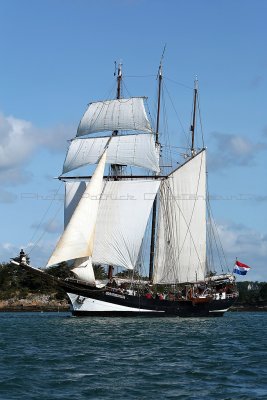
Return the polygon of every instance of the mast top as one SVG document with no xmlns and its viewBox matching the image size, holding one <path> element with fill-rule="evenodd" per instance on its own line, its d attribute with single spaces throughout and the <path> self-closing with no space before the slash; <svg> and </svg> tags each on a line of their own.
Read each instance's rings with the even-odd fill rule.
<svg viewBox="0 0 267 400">
<path fill-rule="evenodd" d="M 156 144 L 159 144 L 159 130 L 160 114 L 161 96 L 162 78 L 162 64 L 166 47 L 166 44 L 165 44 L 161 57 L 159 66 L 157 78 L 158 80 L 158 100 L 157 111 L 156 130 L 156 134 L 155 138 L 156 140 Z"/>
<path fill-rule="evenodd" d="M 196 74 L 194 82 L 194 90 L 197 90 L 198 92 L 198 78 Z"/>
<path fill-rule="evenodd" d="M 117 64 L 115 60 L 115 71 L 114 76 L 116 73 L 116 68 L 117 70 L 117 89 L 116 98 L 119 99 L 121 98 L 121 88 L 122 72 L 122 64 L 123 63 L 119 62 L 118 67 L 117 69 Z"/>
<path fill-rule="evenodd" d="M 119 62 L 118 69 L 118 77 L 121 77 L 122 75 L 122 64 L 123 63 Z"/>
<path fill-rule="evenodd" d="M 115 68 L 114 73 L 114 75 L 115 77 L 117 73 L 117 76 L 121 75 L 122 68 L 122 64 L 123 65 L 121 61 L 119 63 L 116 62 L 118 61 L 114 61 Z M 117 66 L 118 63 L 118 67 Z"/>
<path fill-rule="evenodd" d="M 162 66 L 164 55 L 166 49 L 166 45 L 165 43 L 163 50 L 160 61 L 158 72 L 157 79 L 162 79 Z"/>
</svg>

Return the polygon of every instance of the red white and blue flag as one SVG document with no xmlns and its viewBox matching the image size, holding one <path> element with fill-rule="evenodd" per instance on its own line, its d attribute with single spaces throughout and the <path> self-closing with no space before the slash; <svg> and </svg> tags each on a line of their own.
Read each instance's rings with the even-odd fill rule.
<svg viewBox="0 0 267 400">
<path fill-rule="evenodd" d="M 247 273 L 250 269 L 251 268 L 247 265 L 242 263 L 237 260 L 236 261 L 236 262 L 233 272 L 240 275 L 246 275 Z"/>
</svg>

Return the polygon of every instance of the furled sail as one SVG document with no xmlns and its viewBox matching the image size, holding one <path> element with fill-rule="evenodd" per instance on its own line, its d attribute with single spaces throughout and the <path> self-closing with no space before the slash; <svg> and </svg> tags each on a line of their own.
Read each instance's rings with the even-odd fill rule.
<svg viewBox="0 0 267 400">
<path fill-rule="evenodd" d="M 92 255 L 95 227 L 97 215 L 103 182 L 103 176 L 106 158 L 106 150 L 100 160 L 91 180 L 86 187 L 86 191 L 80 199 L 78 204 L 73 213 L 55 249 L 48 262 L 47 267 L 58 263 L 64 261 L 86 257 L 88 257 Z"/>
<path fill-rule="evenodd" d="M 111 164 L 130 165 L 145 168 L 159 173 L 159 149 L 155 146 L 154 134 L 140 134 L 138 135 L 128 135 L 107 137 L 74 139 L 71 143 L 69 148 L 67 154 L 63 168 L 63 174 L 88 164 L 96 164 L 108 143 L 107 154 L 107 158 L 106 162 Z"/>
<path fill-rule="evenodd" d="M 136 264 L 149 217 L 153 202 L 159 187 L 159 183 L 157 180 L 145 179 L 147 180 L 115 181 L 106 181 L 100 202 L 96 224 L 92 261 L 96 263 L 123 267 L 127 269 L 133 269 Z M 68 221 L 78 199 L 78 197 L 82 195 L 83 187 L 82 183 L 74 182 L 66 182 L 65 222 Z"/>
<path fill-rule="evenodd" d="M 154 283 L 164 283 L 187 282 L 204 279 L 206 274 L 206 153 L 203 149 L 200 153 L 170 174 L 168 178 L 162 182 L 160 190 L 159 224 L 158 231 L 156 260 L 153 279 Z"/>
<path fill-rule="evenodd" d="M 134 130 L 151 133 L 152 129 L 147 116 L 144 105 L 144 97 L 133 97 L 131 98 L 126 98 L 90 103 L 78 126 L 77 136 L 85 135 L 93 133 L 105 131 L 126 130 Z"/>
</svg>

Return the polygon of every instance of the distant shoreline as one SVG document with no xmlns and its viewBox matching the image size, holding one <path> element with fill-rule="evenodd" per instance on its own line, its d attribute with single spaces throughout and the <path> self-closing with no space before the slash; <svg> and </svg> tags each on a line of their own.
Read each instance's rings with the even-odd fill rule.
<svg viewBox="0 0 267 400">
<path fill-rule="evenodd" d="M 0 313 L 9 312 L 65 312 L 70 311 L 70 310 L 69 306 L 61 305 L 57 306 L 53 305 L 50 306 L 48 305 L 28 306 L 19 305 L 21 306 L 11 306 L 1 307 L 0 309 Z"/>
<path fill-rule="evenodd" d="M 232 306 L 229 311 L 232 312 L 252 312 L 250 311 L 257 312 L 266 312 L 267 310 L 267 306 Z"/>
</svg>

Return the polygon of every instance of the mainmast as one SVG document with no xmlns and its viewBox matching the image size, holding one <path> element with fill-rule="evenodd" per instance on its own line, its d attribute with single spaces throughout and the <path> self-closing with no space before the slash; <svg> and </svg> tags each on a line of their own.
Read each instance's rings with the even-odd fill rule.
<svg viewBox="0 0 267 400">
<path fill-rule="evenodd" d="M 121 97 L 121 91 L 122 71 L 122 65 L 123 64 L 119 63 L 117 71 L 117 82 L 116 99 L 120 99 Z M 119 175 L 121 175 L 122 170 L 122 166 L 117 164 L 111 164 L 111 174 L 114 178 L 114 180 L 118 180 L 115 178 Z M 108 279 L 111 280 L 112 278 L 113 270 L 113 266 L 109 265 L 108 274 Z M 112 136 L 117 136 L 118 134 L 118 130 L 114 130 L 112 133 Z M 114 76 L 116 73 L 116 61 L 115 64 L 115 69 Z"/>
<path fill-rule="evenodd" d="M 151 237 L 150 252 L 149 276 L 149 278 L 150 282 L 151 281 L 153 277 L 154 262 L 155 250 L 155 238 L 156 228 L 157 206 L 157 198 L 156 196 L 153 204 L 152 215 Z M 160 111 L 161 99 L 162 77 L 162 61 L 165 49 L 164 47 L 164 49 L 161 60 L 158 73 L 158 96 L 157 111 L 156 132 L 155 138 L 156 146 L 159 146 L 159 133 Z"/>
<path fill-rule="evenodd" d="M 191 133 L 191 155 L 194 156 L 195 156 L 194 142 L 195 131 L 196 121 L 196 110 L 197 104 L 198 86 L 198 82 L 197 77 L 194 82 L 194 95 L 193 108 L 193 112 L 191 128 L 190 127 Z"/>
</svg>

